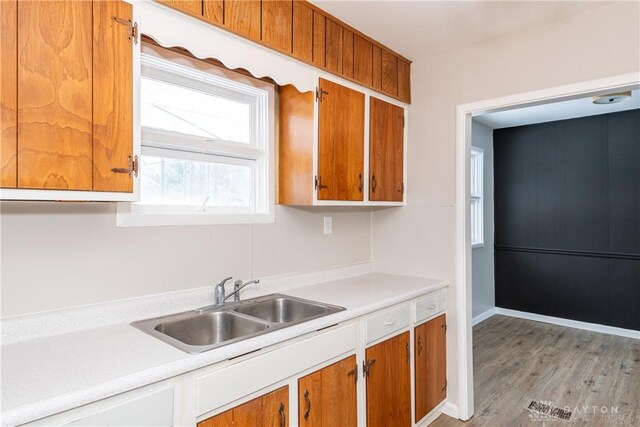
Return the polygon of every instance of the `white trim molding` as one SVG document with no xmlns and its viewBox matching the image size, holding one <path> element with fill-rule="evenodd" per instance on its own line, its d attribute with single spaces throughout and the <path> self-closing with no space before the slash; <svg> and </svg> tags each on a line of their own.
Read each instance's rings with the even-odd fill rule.
<svg viewBox="0 0 640 427">
<path fill-rule="evenodd" d="M 496 307 L 493 314 L 501 315 L 528 320 L 551 324 L 578 329 L 624 337 L 640 340 L 640 331 L 633 330 L 597 324 L 561 318 L 514 310 L 504 308 Z"/>
<path fill-rule="evenodd" d="M 472 318 L 472 325 L 475 326 L 486 320 L 496 314 L 497 307 L 494 307 Z"/>
<path fill-rule="evenodd" d="M 459 393 L 458 397 L 459 419 L 468 420 L 474 414 L 473 391 L 473 370 L 472 313 L 471 242 L 469 218 L 470 214 L 470 188 L 469 184 L 471 137 L 471 124 L 473 116 L 519 107 L 531 106 L 566 100 L 574 99 L 633 89 L 640 87 L 640 71 L 626 74 L 518 94 L 460 105 L 456 106 L 456 183 L 455 286 L 457 322 L 458 367 L 458 383 Z"/>
</svg>

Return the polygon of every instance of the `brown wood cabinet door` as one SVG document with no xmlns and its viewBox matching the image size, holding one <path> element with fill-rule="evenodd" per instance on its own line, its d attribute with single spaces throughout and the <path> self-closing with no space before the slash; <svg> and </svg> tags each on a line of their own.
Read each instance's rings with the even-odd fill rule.
<svg viewBox="0 0 640 427">
<path fill-rule="evenodd" d="M 374 201 L 402 201 L 404 192 L 403 177 L 404 109 L 400 107 L 373 97 L 370 97 L 370 143 L 369 147 L 370 175 L 369 185 L 370 183 L 369 200 Z"/>
<path fill-rule="evenodd" d="M 92 1 L 65 0 L 61 1 L 18 1 L 18 53 L 18 187 L 40 189 L 92 190 Z"/>
<path fill-rule="evenodd" d="M 293 4 L 291 0 L 264 0 L 261 2 L 262 12 L 262 22 L 261 26 L 262 36 L 262 41 L 265 45 L 284 52 L 290 54 L 292 53 L 292 37 L 293 15 Z"/>
<path fill-rule="evenodd" d="M 357 407 L 355 373 L 357 369 L 356 356 L 354 355 L 333 364 L 299 379 L 299 425 L 303 427 L 317 426 L 322 427 L 331 427 L 336 426 L 349 427 L 357 425 Z"/>
<path fill-rule="evenodd" d="M 262 408 L 263 414 L 263 427 L 289 427 L 289 390 L 287 385 L 270 393 L 264 396 Z"/>
<path fill-rule="evenodd" d="M 383 49 L 381 57 L 382 67 L 382 75 L 381 90 L 389 95 L 396 96 L 398 95 L 398 61 L 396 56 Z"/>
<path fill-rule="evenodd" d="M 320 79 L 320 88 L 322 95 L 319 105 L 318 170 L 318 200 L 336 200 L 363 201 L 364 125 L 364 94 L 324 79 Z"/>
<path fill-rule="evenodd" d="M 446 398 L 447 391 L 446 376 L 446 317 L 444 314 L 415 328 L 415 382 L 416 422 L 420 420 Z"/>
<path fill-rule="evenodd" d="M 371 42 L 357 35 L 354 35 L 354 71 L 353 76 L 355 80 L 367 86 L 372 86 L 373 70 L 373 58 L 372 60 L 373 47 Z"/>
<path fill-rule="evenodd" d="M 366 359 L 369 366 L 369 371 L 366 377 L 367 415 L 367 427 L 402 427 L 411 425 L 411 404 L 409 331 L 366 349 Z"/>
<path fill-rule="evenodd" d="M 405 60 L 398 59 L 398 97 L 404 101 L 409 102 L 411 101 L 410 86 L 410 64 L 404 61 Z"/>
<path fill-rule="evenodd" d="M 196 427 L 228 427 L 233 426 L 234 420 L 234 409 L 231 409 L 224 412 L 209 418 L 198 423 Z"/>
<path fill-rule="evenodd" d="M 326 68 L 330 71 L 339 75 L 343 73 L 343 28 L 339 23 L 327 18 L 326 20 L 325 37 L 326 55 L 325 62 Z"/>
<path fill-rule="evenodd" d="M 17 57 L 17 0 L 4 1 L 0 3 L 0 69 L 1 77 L 0 88 L 0 142 L 1 146 L 0 157 L 0 187 L 15 188 L 17 184 Z"/>
<path fill-rule="evenodd" d="M 353 32 L 343 27 L 343 45 L 342 49 L 343 55 L 343 69 L 342 74 L 352 79 L 354 75 L 354 36 Z"/>
<path fill-rule="evenodd" d="M 155 0 L 173 8 L 179 10 L 188 14 L 200 17 L 203 13 L 202 6 L 203 0 Z"/>
<path fill-rule="evenodd" d="M 292 36 L 293 52 L 293 56 L 305 62 L 313 62 L 313 31 L 314 27 L 313 16 L 313 10 L 302 0 L 294 0 L 293 5 L 293 31 Z"/>
<path fill-rule="evenodd" d="M 326 17 L 314 10 L 313 15 L 313 64 L 318 67 L 324 68 L 326 65 Z"/>
<path fill-rule="evenodd" d="M 259 42 L 261 33 L 261 4 L 260 0 L 224 0 L 224 25 L 234 32 Z"/>
<path fill-rule="evenodd" d="M 206 20 L 213 23 L 217 25 L 222 25 L 224 21 L 224 0 L 203 0 L 202 7 L 202 14 L 205 19 Z"/>
<path fill-rule="evenodd" d="M 93 1 L 93 191 L 133 192 L 133 177 L 128 173 L 114 173 L 113 168 L 124 170 L 129 169 L 133 156 L 133 149 L 132 48 L 128 27 L 113 19 L 115 17 L 126 22 L 132 20 L 132 9 L 131 4 L 116 0 Z"/>
</svg>

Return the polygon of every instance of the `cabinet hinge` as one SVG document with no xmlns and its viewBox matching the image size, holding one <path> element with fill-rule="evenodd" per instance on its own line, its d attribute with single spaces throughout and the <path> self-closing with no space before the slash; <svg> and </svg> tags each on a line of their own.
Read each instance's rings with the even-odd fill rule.
<svg viewBox="0 0 640 427">
<path fill-rule="evenodd" d="M 125 173 L 130 176 L 134 175 L 132 176 L 138 177 L 139 162 L 137 154 L 136 156 L 128 156 L 128 168 L 113 168 L 110 170 L 114 173 Z"/>
<path fill-rule="evenodd" d="M 403 115 L 401 116 L 400 117 L 402 121 L 402 127 L 404 128 L 406 123 L 405 116 Z"/>
<path fill-rule="evenodd" d="M 448 381 L 449 380 L 445 379 L 445 383 L 443 388 L 442 391 L 446 390 L 448 386 Z"/>
<path fill-rule="evenodd" d="M 317 87 L 315 91 L 315 97 L 316 101 L 320 102 L 324 101 L 323 100 L 324 95 L 326 95 L 330 93 L 321 89 L 323 88 Z"/>
<path fill-rule="evenodd" d="M 363 366 L 362 368 L 363 370 L 363 378 L 367 378 L 369 375 L 370 370 L 372 365 L 376 362 L 376 359 L 366 359 L 368 360 L 362 362 Z"/>
<path fill-rule="evenodd" d="M 114 16 L 111 18 L 117 23 L 123 25 L 127 27 L 128 37 L 129 40 L 133 40 L 137 45 L 139 36 L 138 24 L 136 21 L 135 23 L 130 20 L 127 20 Z"/>
<path fill-rule="evenodd" d="M 446 333 L 448 329 L 448 324 L 446 323 L 445 323 L 440 327 L 443 327 L 445 331 Z"/>
<path fill-rule="evenodd" d="M 354 379 L 354 383 L 356 383 L 357 385 L 358 379 L 358 364 L 356 363 L 353 370 L 349 371 L 347 374 L 347 376 L 349 376 L 353 375 Z"/>
<path fill-rule="evenodd" d="M 328 186 L 321 183 L 321 177 L 320 177 L 316 175 L 314 179 L 314 186 L 315 190 L 325 189 L 329 187 Z"/>
</svg>

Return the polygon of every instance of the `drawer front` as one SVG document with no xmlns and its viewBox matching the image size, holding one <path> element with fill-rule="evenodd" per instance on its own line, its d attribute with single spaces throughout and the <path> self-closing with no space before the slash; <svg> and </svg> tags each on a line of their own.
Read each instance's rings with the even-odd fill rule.
<svg viewBox="0 0 640 427">
<path fill-rule="evenodd" d="M 366 340 L 367 344 L 400 330 L 408 326 L 410 321 L 409 306 L 407 303 L 399 307 L 371 317 L 366 320 Z"/>
<path fill-rule="evenodd" d="M 415 322 L 418 323 L 431 317 L 445 310 L 446 308 L 446 295 L 445 290 L 441 290 L 428 295 L 414 302 L 415 314 Z"/>
<path fill-rule="evenodd" d="M 283 380 L 330 359 L 354 350 L 356 345 L 356 328 L 354 323 L 326 332 L 238 363 L 234 365 L 196 377 L 196 416 L 200 416 L 208 412 Z"/>
</svg>

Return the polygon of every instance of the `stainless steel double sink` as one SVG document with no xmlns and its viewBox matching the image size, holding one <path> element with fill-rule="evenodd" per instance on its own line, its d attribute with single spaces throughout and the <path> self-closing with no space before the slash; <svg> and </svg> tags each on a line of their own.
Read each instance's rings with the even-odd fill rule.
<svg viewBox="0 0 640 427">
<path fill-rule="evenodd" d="M 131 325 L 187 353 L 198 353 L 260 335 L 345 310 L 345 308 L 281 294 L 274 294 L 235 303 L 227 303 L 221 306 L 208 306 L 195 310 L 133 322 Z"/>
</svg>

